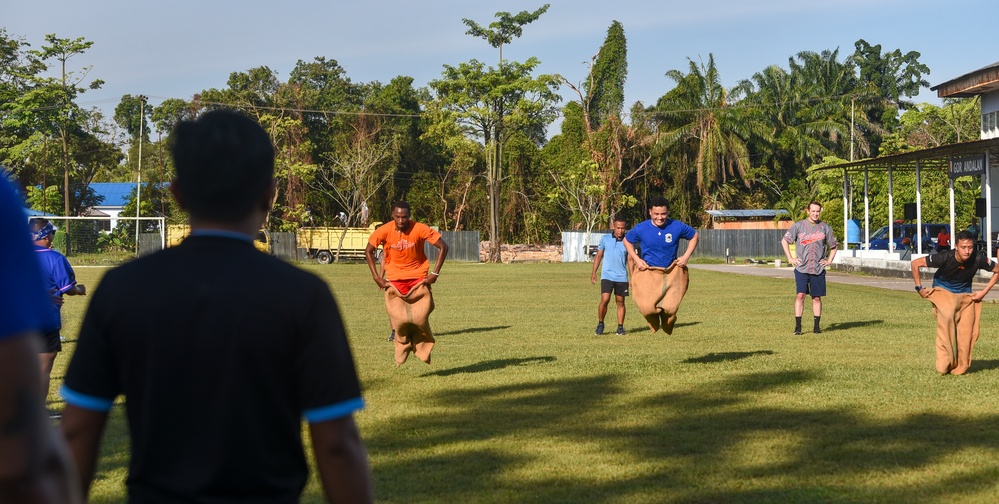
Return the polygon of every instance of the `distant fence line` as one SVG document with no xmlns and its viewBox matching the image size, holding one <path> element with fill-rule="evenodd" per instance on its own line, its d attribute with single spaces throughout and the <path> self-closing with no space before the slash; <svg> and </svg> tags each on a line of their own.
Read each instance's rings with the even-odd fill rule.
<svg viewBox="0 0 999 504">
<path fill-rule="evenodd" d="M 783 254 L 780 242 L 787 230 L 759 229 L 721 230 L 711 229 L 700 229 L 699 234 L 699 243 L 692 257 L 724 258 L 728 256 L 744 258 L 778 257 Z M 602 237 L 610 232 L 602 230 L 591 233 L 587 242 L 585 232 L 562 232 L 563 251 L 562 258 L 563 262 L 583 262 L 590 261 Z M 681 240 L 678 249 L 679 254 L 685 253 L 688 241 Z"/>
<path fill-rule="evenodd" d="M 480 231 L 441 231 L 442 238 L 449 246 L 447 261 L 472 262 L 479 262 Z M 288 261 L 315 261 L 304 256 L 297 246 L 296 232 L 273 232 L 269 234 L 271 251 L 272 255 Z M 159 234 L 141 234 L 140 239 L 140 255 L 145 255 L 161 249 L 161 239 Z M 425 252 L 431 263 L 435 262 L 439 250 L 431 244 L 425 244 Z"/>
</svg>

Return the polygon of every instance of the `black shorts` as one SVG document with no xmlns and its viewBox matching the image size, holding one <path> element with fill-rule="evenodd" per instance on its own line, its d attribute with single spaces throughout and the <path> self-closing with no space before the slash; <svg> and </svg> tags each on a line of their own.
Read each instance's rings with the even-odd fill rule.
<svg viewBox="0 0 999 504">
<path fill-rule="evenodd" d="M 796 292 L 816 297 L 826 296 L 826 275 L 824 271 L 820 274 L 816 275 L 808 274 L 795 270 Z"/>
<path fill-rule="evenodd" d="M 42 353 L 53 353 L 60 352 L 62 348 L 60 330 L 56 330 L 47 332 L 42 334 L 41 338 L 42 344 Z"/>
<path fill-rule="evenodd" d="M 617 282 L 605 279 L 601 279 L 601 293 L 613 293 L 617 296 L 624 297 L 628 296 L 629 282 Z"/>
</svg>

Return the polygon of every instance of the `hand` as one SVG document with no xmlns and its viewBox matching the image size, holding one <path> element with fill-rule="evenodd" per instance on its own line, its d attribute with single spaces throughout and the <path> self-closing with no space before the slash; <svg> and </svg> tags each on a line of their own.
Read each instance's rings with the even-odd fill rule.
<svg viewBox="0 0 999 504">
<path fill-rule="evenodd" d="M 423 283 L 428 286 L 428 287 L 434 283 L 435 283 L 438 278 L 438 276 L 428 272 L 427 276 L 425 278 Z"/>
<path fill-rule="evenodd" d="M 386 280 L 381 277 L 374 277 L 374 279 L 380 290 L 385 290 L 388 288 L 389 284 Z"/>
<path fill-rule="evenodd" d="M 78 295 L 86 295 L 86 289 L 85 285 L 80 284 L 76 284 L 76 288 L 78 292 Z"/>
<path fill-rule="evenodd" d="M 918 294 L 923 298 L 928 298 L 930 293 L 933 289 L 931 288 L 923 288 L 918 291 Z M 973 297 L 974 299 L 974 294 Z"/>
<path fill-rule="evenodd" d="M 830 262 L 826 259 L 821 259 L 819 262 L 820 265 L 824 267 L 825 267 L 829 266 Z"/>
<path fill-rule="evenodd" d="M 645 271 L 645 270 L 649 269 L 649 266 L 645 260 L 639 259 L 636 264 L 638 269 L 641 271 Z"/>
<path fill-rule="evenodd" d="M 686 257 L 679 257 L 676 261 L 676 265 L 682 268 L 686 268 L 687 266 L 687 261 L 688 261 Z"/>
<path fill-rule="evenodd" d="M 591 284 L 595 284 L 596 282 L 596 276 L 595 272 L 591 274 Z"/>
<path fill-rule="evenodd" d="M 802 260 L 798 258 L 792 258 L 787 261 L 793 266 L 797 266 L 801 264 L 802 262 Z"/>
<path fill-rule="evenodd" d="M 972 295 L 972 300 L 975 302 L 981 302 L 984 298 L 985 294 L 984 291 L 979 291 L 977 292 L 973 292 Z"/>
</svg>

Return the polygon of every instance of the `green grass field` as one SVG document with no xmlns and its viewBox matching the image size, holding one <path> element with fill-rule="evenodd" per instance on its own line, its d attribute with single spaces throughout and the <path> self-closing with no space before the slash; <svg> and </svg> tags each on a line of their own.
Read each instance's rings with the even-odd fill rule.
<svg viewBox="0 0 999 504">
<path fill-rule="evenodd" d="M 832 283 L 824 308 L 824 334 L 792 336 L 793 282 L 694 270 L 674 335 L 650 334 L 629 299 L 626 336 L 593 336 L 599 288 L 589 283 L 591 264 L 535 264 L 503 265 L 448 263 L 435 289 L 436 310 L 430 319 L 438 341 L 430 367 L 414 358 L 395 369 L 382 298 L 364 265 L 307 266 L 330 283 L 345 316 L 368 407 L 356 417 L 371 460 L 378 502 L 539 502 L 655 503 L 673 502 L 993 502 L 999 499 L 999 305 L 988 304 L 983 308 L 982 334 L 969 375 L 939 378 L 933 370 L 934 326 L 928 302 L 910 293 Z M 91 502 L 122 502 L 128 455 L 127 435 L 121 408 L 116 408 L 105 441 Z M 86 301 L 70 297 L 64 306 L 65 335 L 74 339 Z M 95 287 L 104 269 L 78 268 L 80 282 Z M 302 502 L 323 502 L 314 476 Z M 74 345 L 71 340 L 57 362 L 55 388 Z"/>
</svg>

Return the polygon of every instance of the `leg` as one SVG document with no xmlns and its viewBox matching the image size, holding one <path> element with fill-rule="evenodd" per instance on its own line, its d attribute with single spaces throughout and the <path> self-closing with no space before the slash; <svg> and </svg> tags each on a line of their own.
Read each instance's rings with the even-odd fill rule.
<svg viewBox="0 0 999 504">
<path fill-rule="evenodd" d="M 822 308 L 822 298 L 818 296 L 812 296 L 812 302 L 813 316 L 817 318 L 821 316 Z"/>
<path fill-rule="evenodd" d="M 806 295 L 804 292 L 798 292 L 795 300 L 794 311 L 795 317 L 800 317 L 803 315 L 804 305 L 804 299 Z"/>
<path fill-rule="evenodd" d="M 619 295 L 615 297 L 617 308 L 617 317 L 618 325 L 623 325 L 624 320 L 626 311 L 625 302 L 625 298 Z"/>
<path fill-rule="evenodd" d="M 611 294 L 610 292 L 602 292 L 600 301 L 598 305 L 598 322 L 603 322 L 605 318 L 607 312 Z"/>
<path fill-rule="evenodd" d="M 39 354 L 39 362 L 41 370 L 42 397 L 43 403 L 47 402 L 47 398 L 49 393 L 50 383 L 50 375 L 58 352 L 46 352 Z"/>
<path fill-rule="evenodd" d="M 930 294 L 929 298 L 933 305 L 933 313 L 935 317 L 937 330 L 935 343 L 936 353 L 936 371 L 941 375 L 949 373 L 957 364 L 957 356 L 955 310 L 955 295 L 942 289 L 936 288 Z"/>
</svg>

